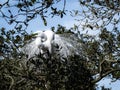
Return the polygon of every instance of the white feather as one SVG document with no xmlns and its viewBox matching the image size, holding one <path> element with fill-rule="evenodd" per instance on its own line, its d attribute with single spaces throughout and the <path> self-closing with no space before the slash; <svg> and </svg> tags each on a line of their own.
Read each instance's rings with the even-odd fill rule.
<svg viewBox="0 0 120 90">
<path fill-rule="evenodd" d="M 81 51 L 80 46 L 80 45 L 77 40 L 75 36 L 74 35 L 70 35 L 66 34 L 69 36 L 55 34 L 53 31 L 48 30 L 46 31 L 43 32 L 43 31 L 36 32 L 39 34 L 36 35 L 36 39 L 34 40 L 30 43 L 29 43 L 25 46 L 23 47 L 25 48 L 24 51 L 28 56 L 28 59 L 36 55 L 41 54 L 48 53 L 48 51 L 51 56 L 57 53 L 59 53 L 60 57 L 63 58 L 61 57 L 67 58 L 72 55 L 76 54 L 80 54 Z M 58 50 L 58 48 L 55 47 L 58 46 L 59 48 L 59 51 L 56 51 L 57 48 Z"/>
<path fill-rule="evenodd" d="M 54 32 L 49 30 L 43 32 L 47 39 L 45 39 L 47 40 L 42 43 L 42 47 L 43 51 L 46 50 L 48 50 L 51 55 L 52 51 L 52 45 L 54 38 Z"/>
</svg>

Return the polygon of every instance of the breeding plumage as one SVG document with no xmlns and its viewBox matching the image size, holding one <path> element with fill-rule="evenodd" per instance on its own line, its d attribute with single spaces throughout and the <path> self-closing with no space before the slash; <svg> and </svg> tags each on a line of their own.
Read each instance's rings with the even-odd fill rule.
<svg viewBox="0 0 120 90">
<path fill-rule="evenodd" d="M 51 56 L 52 56 L 57 53 L 59 56 L 60 54 L 61 59 L 62 57 L 65 58 L 69 58 L 67 57 L 77 54 L 78 56 L 81 52 L 80 43 L 78 43 L 78 39 L 79 40 L 74 34 L 64 34 L 62 35 L 56 34 L 52 31 L 50 30 L 46 30 L 48 31 L 41 31 L 37 32 L 36 38 L 32 41 L 24 46 L 24 50 L 23 48 L 24 53 L 28 55 L 28 59 L 35 56 L 35 55 L 42 54 L 40 55 L 49 54 Z M 47 56 L 49 55 L 45 56 L 43 57 L 49 57 Z"/>
</svg>

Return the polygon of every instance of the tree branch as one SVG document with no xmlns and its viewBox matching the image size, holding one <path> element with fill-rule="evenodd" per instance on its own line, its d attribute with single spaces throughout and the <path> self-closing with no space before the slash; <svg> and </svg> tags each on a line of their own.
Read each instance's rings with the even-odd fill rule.
<svg viewBox="0 0 120 90">
<path fill-rule="evenodd" d="M 100 76 L 96 79 L 91 82 L 94 83 L 95 83 L 99 81 L 104 77 L 110 74 L 111 73 L 118 71 L 120 71 L 120 69 L 113 69 L 101 75 L 98 75 Z"/>
</svg>

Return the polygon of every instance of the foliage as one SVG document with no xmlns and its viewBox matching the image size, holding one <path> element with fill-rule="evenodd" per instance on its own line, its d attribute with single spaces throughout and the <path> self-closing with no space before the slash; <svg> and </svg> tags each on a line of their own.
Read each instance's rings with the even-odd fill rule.
<svg viewBox="0 0 120 90">
<path fill-rule="evenodd" d="M 18 55 L 19 54 L 15 52 L 21 52 L 19 50 L 19 46 L 20 48 L 23 44 L 23 39 L 20 37 L 23 37 L 23 34 L 25 34 L 25 31 L 18 31 L 12 30 L 6 31 L 5 28 L 1 28 L 0 31 L 0 53 L 1 51 L 0 56 L 5 58 L 9 57 L 10 58 L 14 57 Z M 19 36 L 18 34 L 19 32 Z"/>
<path fill-rule="evenodd" d="M 92 76 L 96 75 L 100 75 L 97 77 L 93 79 L 95 80 L 91 81 L 95 83 L 97 82 L 103 78 L 104 77 L 108 75 L 114 75 L 112 76 L 115 80 L 116 77 L 116 80 L 120 78 L 119 76 L 120 70 L 120 65 L 119 67 L 120 60 L 119 53 L 120 47 L 119 43 L 120 44 L 119 38 L 120 32 L 119 30 L 116 30 L 112 32 L 107 30 L 106 28 L 103 29 L 99 35 L 98 37 L 97 35 L 95 39 L 95 36 L 90 35 L 86 34 L 80 34 L 79 32 L 75 33 L 74 33 L 73 28 L 72 28 L 68 30 L 64 28 L 66 27 L 59 25 L 58 24 L 58 29 L 57 33 L 61 33 L 63 32 L 69 34 L 69 33 L 73 34 L 73 32 L 78 38 L 79 36 L 79 40 L 78 43 L 81 43 L 81 47 L 79 48 L 82 48 L 81 53 L 82 51 L 82 55 L 86 60 L 87 58 L 86 65 L 90 70 L 90 72 Z"/>
<path fill-rule="evenodd" d="M 85 63 L 85 60 L 78 56 L 72 57 L 70 57 L 69 61 L 63 62 L 59 59 L 59 56 L 53 58 L 45 59 L 40 57 L 42 56 L 37 56 L 39 57 L 35 57 L 29 60 L 28 60 L 25 58 L 20 59 L 4 60 L 0 61 L 0 89 L 5 90 L 23 90 L 24 87 L 24 90 L 71 90 L 69 89 L 74 90 L 93 90 L 94 88 L 94 84 L 91 83 L 92 79 L 89 69 L 87 69 L 84 63 Z"/>
<path fill-rule="evenodd" d="M 113 32 L 107 31 L 105 28 L 104 31 L 103 29 L 99 35 L 98 40 L 97 40 L 93 37 L 87 37 L 90 39 L 84 40 L 83 39 L 84 43 L 83 45 L 84 45 L 83 49 L 85 53 L 85 55 L 88 59 L 90 62 L 88 64 L 89 67 L 94 70 L 90 70 L 94 73 L 92 74 L 97 74 L 101 75 L 95 80 L 99 81 L 100 80 L 104 77 L 110 74 L 112 74 L 115 79 L 115 77 L 117 78 L 119 77 L 120 79 L 119 74 L 115 76 L 114 75 L 115 72 L 117 72 L 115 73 L 120 72 L 119 63 L 120 63 L 119 56 L 119 42 L 118 37 L 120 32 L 119 31 L 117 32 Z"/>
<path fill-rule="evenodd" d="M 57 16 L 63 17 L 66 12 L 65 8 L 66 0 L 64 0 L 64 4 L 62 9 L 57 8 L 57 4 L 63 0 L 19 0 L 15 1 L 10 0 L 6 0 L 4 3 L 0 4 L 0 16 L 6 20 L 10 25 L 13 24 L 15 25 L 13 30 L 6 30 L 4 27 L 0 29 L 0 58 L 5 59 L 0 62 L 0 85 L 1 83 L 0 89 L 9 90 L 7 89 L 18 90 L 22 90 L 23 88 L 26 90 L 37 90 L 41 89 L 56 90 L 60 89 L 63 90 L 68 90 L 72 89 L 79 90 L 77 89 L 84 90 L 93 90 L 93 85 L 104 77 L 108 75 L 112 75 L 112 78 L 120 79 L 120 64 L 119 66 L 120 60 L 119 54 L 120 46 L 120 31 L 118 26 L 120 21 L 119 12 L 120 11 L 119 0 L 113 1 L 115 0 L 79 0 L 80 5 L 82 10 L 75 10 L 70 12 L 72 16 L 80 16 L 80 18 L 76 19 L 81 25 L 76 25 L 68 30 L 64 27 L 58 24 L 57 33 L 61 34 L 66 33 L 71 33 L 76 35 L 80 38 L 78 42 L 82 44 L 81 45 L 83 52 L 83 57 L 78 56 L 70 57 L 69 62 L 62 62 L 57 55 L 53 58 L 45 59 L 40 56 L 34 59 L 28 60 L 19 52 L 19 48 L 21 47 L 28 41 L 34 37 L 34 35 L 29 35 L 25 30 L 28 25 L 29 21 L 33 20 L 39 15 L 43 21 L 44 25 L 47 25 L 47 20 L 46 20 L 49 15 L 52 17 Z M 82 30 L 99 30 L 100 34 L 96 37 L 85 34 L 81 34 L 79 27 L 82 27 Z M 92 78 L 93 75 L 99 75 L 98 77 Z M 21 17 L 25 17 L 20 20 L 18 19 Z M 55 31 L 54 27 L 51 29 Z M 12 5 L 11 2 L 15 2 Z M 106 89 L 103 86 L 102 89 Z"/>
<path fill-rule="evenodd" d="M 120 7 L 119 2 L 120 4 L 119 0 L 114 0 L 116 1 L 110 0 L 79 0 L 80 6 L 81 6 L 81 10 L 75 10 L 72 12 L 71 10 L 71 14 L 72 16 L 76 16 L 80 17 L 76 19 L 80 24 L 79 26 L 81 26 L 84 30 L 89 29 L 96 30 L 100 30 L 104 28 L 108 28 L 106 29 L 113 31 L 111 30 L 119 29 L 118 26 L 120 21 L 119 19 Z"/>
<path fill-rule="evenodd" d="M 14 58 L 12 57 L 16 58 L 20 58 L 22 55 L 20 48 L 22 48 L 26 42 L 27 42 L 31 39 L 35 37 L 34 36 L 32 33 L 31 35 L 26 32 L 27 31 L 20 29 L 22 28 L 18 28 L 15 30 L 8 30 L 8 32 L 5 28 L 1 28 L 0 31 L 0 58 L 1 56 L 0 61 L 3 57 L 4 59 L 7 58 Z"/>
<path fill-rule="evenodd" d="M 99 34 L 96 38 L 94 36 L 84 35 L 83 42 L 85 43 L 83 48 L 85 53 L 85 55 L 90 61 L 91 62 L 87 65 L 90 65 L 90 68 L 92 68 L 94 72 L 92 73 L 96 74 L 95 73 L 100 75 L 97 79 L 96 81 L 98 81 L 100 80 L 107 75 L 108 75 L 112 74 L 114 78 L 118 79 L 119 77 L 120 68 L 119 63 L 120 63 L 119 56 L 120 40 L 119 42 L 120 28 L 118 27 L 120 23 L 119 18 L 120 18 L 119 16 L 120 4 L 119 0 L 114 1 L 112 0 L 93 0 L 95 1 L 89 0 L 79 0 L 82 11 L 77 11 L 79 10 L 74 11 L 74 16 L 84 16 L 77 19 L 80 24 L 81 27 L 82 25 L 83 30 L 99 30 L 100 33 Z M 79 25 L 78 26 L 79 28 Z"/>
<path fill-rule="evenodd" d="M 51 17 L 58 16 L 60 16 L 62 18 L 64 14 L 65 16 L 65 10 L 66 0 L 63 0 L 64 5 L 62 6 L 64 7 L 60 7 L 63 9 L 58 9 L 57 6 L 54 5 L 56 5 L 62 0 L 13 0 L 15 1 L 11 0 L 5 0 L 7 1 L 2 1 L 4 2 L 0 4 L 0 16 L 4 18 L 6 22 L 8 22 L 10 25 L 13 24 L 15 25 L 15 29 L 19 27 L 19 25 L 22 25 L 22 28 L 24 28 L 28 26 L 28 22 L 34 19 L 39 16 L 40 16 L 44 23 L 44 25 L 48 25 L 47 24 L 46 18 L 49 16 L 47 15 L 51 15 Z M 21 19 L 18 18 L 21 17 Z"/>
</svg>

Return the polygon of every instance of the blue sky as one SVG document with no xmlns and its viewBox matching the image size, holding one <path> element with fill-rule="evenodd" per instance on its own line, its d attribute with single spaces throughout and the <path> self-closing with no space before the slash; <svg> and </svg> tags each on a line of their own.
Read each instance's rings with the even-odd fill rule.
<svg viewBox="0 0 120 90">
<path fill-rule="evenodd" d="M 71 13 L 67 12 L 66 15 L 65 14 L 63 18 L 58 17 L 60 16 L 56 16 L 52 18 L 50 17 L 52 16 L 49 16 L 46 18 L 47 22 L 47 26 L 44 25 L 43 21 L 42 21 L 40 16 L 36 16 L 38 17 L 34 19 L 29 22 L 29 26 L 27 28 L 28 33 L 29 32 L 33 31 L 34 33 L 34 31 L 43 30 L 47 30 L 51 28 L 52 26 L 57 27 L 58 24 L 60 24 L 67 27 L 68 28 L 72 27 L 76 21 L 74 20 L 75 18 L 70 16 L 69 14 Z M 80 9 L 80 7 L 78 1 L 79 0 L 74 0 L 74 2 L 71 0 L 70 1 L 66 3 L 66 10 Z M 13 29 L 13 26 L 15 25 L 8 25 L 6 21 L 2 18 L 0 18 L 0 22 L 1 20 L 0 25 L 1 26 L 6 27 L 6 29 L 9 29 L 7 30 L 12 29 Z M 57 6 L 57 8 L 59 8 L 63 7 L 63 2 L 60 2 Z M 1 0 L 0 3 L 3 3 L 7 0 L 3 1 L 5 0 Z M 24 17 L 19 18 L 21 19 Z M 13 10 L 15 11 L 14 8 Z"/>
<path fill-rule="evenodd" d="M 120 80 L 117 80 L 115 81 L 107 77 L 104 78 L 96 84 L 98 84 L 98 87 L 104 86 L 108 88 L 108 87 L 112 89 L 110 90 L 120 90 Z M 98 88 L 97 90 L 102 90 Z M 113 83 L 113 81 L 114 81 L 114 82 Z"/>
<path fill-rule="evenodd" d="M 76 17 L 71 17 L 69 14 L 69 12 L 67 12 L 67 15 L 66 15 L 62 18 L 56 16 L 52 18 L 50 17 L 47 18 L 47 26 L 44 26 L 44 24 L 40 17 L 39 16 L 33 20 L 29 22 L 29 27 L 28 25 L 27 31 L 29 32 L 33 31 L 34 32 L 40 30 L 49 30 L 52 26 L 57 27 L 58 24 L 60 24 L 67 27 L 68 28 L 73 27 L 71 26 L 75 26 L 73 25 L 79 23 L 76 21 L 75 20 Z M 107 87 L 111 87 L 112 89 L 113 90 L 119 90 L 120 82 L 120 81 L 118 81 L 111 83 L 111 79 L 105 78 L 103 79 L 99 82 L 98 81 L 99 86 L 104 85 Z M 66 5 L 66 9 L 69 10 L 77 9 L 78 10 L 82 10 L 79 8 L 81 8 L 79 4 L 78 0 L 69 0 L 69 2 L 67 1 Z M 6 27 L 6 29 L 13 29 L 13 25 L 8 25 L 6 21 L 2 18 L 0 18 L 0 28 L 2 27 Z M 63 7 L 63 3 L 62 5 L 63 2 L 61 2 L 58 6 L 58 8 Z M 91 34 L 95 34 L 96 36 L 96 32 L 94 31 L 90 31 Z M 0 0 L 0 3 L 2 3 L 7 0 Z"/>
<path fill-rule="evenodd" d="M 57 16 L 53 17 L 54 18 L 48 17 L 47 20 L 47 26 L 44 26 L 44 25 L 40 17 L 39 17 L 35 19 L 31 22 L 28 24 L 30 24 L 28 28 L 26 29 L 29 31 L 30 31 L 33 30 L 31 31 L 36 30 L 34 31 L 39 30 L 45 30 L 49 29 L 53 26 L 55 26 L 55 27 L 59 24 L 60 24 L 67 27 L 68 28 L 69 28 L 75 24 L 73 23 L 76 23 L 75 19 L 74 21 L 75 18 L 70 16 L 69 13 L 70 12 L 65 13 L 68 14 L 63 16 L 65 17 L 61 18 Z M 72 10 L 76 8 L 76 9 L 80 8 L 78 1 L 79 0 L 74 0 L 74 2 L 72 1 L 66 3 L 66 9 L 68 10 Z M 63 7 L 63 2 L 62 2 L 57 6 L 62 7 Z M 33 27 L 34 25 L 34 29 Z"/>
<path fill-rule="evenodd" d="M 79 0 L 73 0 L 75 1 L 69 0 L 69 2 L 66 2 L 66 10 L 68 10 L 68 11 L 67 13 L 66 11 L 66 16 L 65 14 L 63 18 L 58 17 L 60 16 L 54 16 L 52 19 L 51 16 L 49 16 L 46 18 L 47 22 L 47 26 L 45 26 L 40 16 L 36 16 L 38 17 L 34 19 L 29 22 L 29 26 L 28 26 L 26 31 L 29 33 L 32 31 L 33 32 L 35 32 L 39 30 L 49 30 L 52 26 L 57 27 L 58 24 L 60 24 L 66 27 L 66 28 L 70 28 L 74 26 L 74 24 L 78 24 L 80 23 L 75 20 L 77 17 L 74 17 L 70 16 L 70 12 L 69 11 L 76 10 L 79 10 L 80 12 L 81 8 L 80 5 L 78 1 Z M 6 27 L 7 30 L 13 29 L 14 24 L 10 25 L 8 25 L 8 23 L 2 18 L 0 18 L 1 22 L 0 21 L 0 26 L 5 27 Z M 94 32 L 96 31 L 89 30 L 89 34 L 93 34 L 96 35 L 96 33 L 100 33 L 98 31 Z M 61 2 L 55 7 L 59 8 L 63 7 L 63 2 Z M 7 0 L 1 0 L 0 3 L 3 3 Z M 23 17 L 18 17 L 18 19 L 23 19 Z M 11 8 L 15 11 L 13 12 L 17 11 L 13 8 Z M 11 4 L 14 4 L 15 2 L 14 0 L 13 0 L 14 2 L 14 3 Z M 85 32 L 87 31 L 83 31 L 81 32 Z M 8 12 L 7 10 L 6 14 Z M 81 30 L 81 27 L 80 28 Z"/>
</svg>

